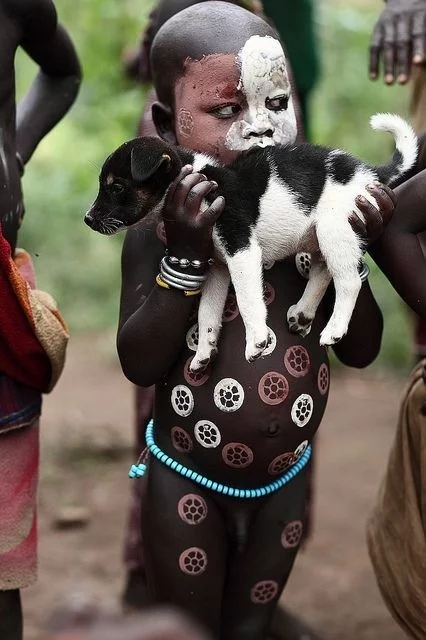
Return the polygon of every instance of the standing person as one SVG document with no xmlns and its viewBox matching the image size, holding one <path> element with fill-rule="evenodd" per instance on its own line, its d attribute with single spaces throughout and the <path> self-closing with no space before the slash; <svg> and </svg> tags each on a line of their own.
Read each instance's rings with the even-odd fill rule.
<svg viewBox="0 0 426 640">
<path fill-rule="evenodd" d="M 118 349 L 125 375 L 136 384 L 146 386 L 156 382 L 156 438 L 169 456 L 192 468 L 199 468 L 206 445 L 199 430 L 194 437 L 191 425 L 207 419 L 222 445 L 210 454 L 209 473 L 230 483 L 241 482 L 252 486 L 274 472 L 271 465 L 297 445 L 298 430 L 293 432 L 294 422 L 287 413 L 287 404 L 271 410 L 265 394 L 255 392 L 271 372 L 269 367 L 283 368 L 281 354 L 287 354 L 286 372 L 290 377 L 295 403 L 300 397 L 299 390 L 315 400 L 315 411 L 308 410 L 311 421 L 304 435 L 311 440 L 325 407 L 329 372 L 325 353 L 318 348 L 318 330 L 322 320 L 320 313 L 312 332 L 301 345 L 288 331 L 279 312 L 297 298 L 303 283 L 291 260 L 277 263 L 267 272 L 268 290 L 272 291 L 269 312 L 277 343 L 269 357 L 250 366 L 233 352 L 232 344 L 242 341 L 242 326 L 229 300 L 230 321 L 225 323 L 218 357 L 202 384 L 193 385 L 186 367 L 193 337 L 190 325 L 195 303 L 177 292 L 154 285 L 163 251 L 164 230 L 151 226 L 127 232 L 123 253 L 123 277 Z M 307 478 L 305 470 L 267 504 L 257 502 L 247 505 L 202 491 L 199 502 L 205 506 L 206 525 L 189 529 L 175 516 L 174 499 L 181 503 L 195 487 L 156 461 L 151 459 L 142 519 L 147 550 L 145 558 L 156 597 L 185 607 L 190 599 L 194 614 L 218 634 L 220 611 L 217 599 L 225 588 L 222 637 L 263 639 L 279 595 L 291 569 L 303 526 Z M 253 35 L 276 38 L 275 32 L 260 19 L 230 4 L 209 2 L 177 14 L 162 27 L 155 40 L 153 54 L 154 81 L 159 100 L 153 106 L 153 118 L 158 132 L 164 139 L 211 154 L 226 162 L 236 154 L 224 144 L 229 127 L 242 120 L 248 132 L 240 142 L 246 149 L 262 139 L 275 136 L 274 117 L 261 109 L 269 125 L 266 129 L 250 113 L 256 112 L 253 96 L 239 90 L 238 53 Z M 182 253 L 183 245 L 193 258 L 205 263 L 210 247 L 211 227 L 197 211 L 203 194 L 215 186 L 196 173 L 180 176 L 169 193 L 164 220 L 168 249 L 172 255 Z M 341 360 L 354 366 L 367 366 L 378 353 L 382 328 L 381 315 L 365 281 L 347 337 L 334 348 Z M 230 377 L 236 382 L 237 396 L 242 399 L 241 388 L 251 390 L 232 414 L 213 404 L 209 395 Z M 198 537 L 209 548 L 200 552 L 203 579 L 185 579 L 185 545 Z M 257 566 L 264 549 L 271 548 L 267 604 L 259 608 L 256 598 L 259 577 L 267 565 Z M 289 108 L 278 108 L 279 130 L 295 136 L 295 117 L 290 99 Z M 191 417 L 187 420 L 175 399 L 181 381 L 191 402 Z M 245 549 L 234 550 L 231 576 L 224 571 L 223 558 L 227 543 L 238 546 L 238 539 Z M 248 454 L 249 465 L 231 465 L 231 444 Z M 291 373 L 290 358 L 296 351 L 302 353 L 302 374 Z M 182 574 L 166 575 L 165 571 L 173 565 L 181 548 Z M 370 189 L 386 210 L 384 193 L 375 185 Z M 296 527 L 298 533 L 289 545 L 285 526 Z M 273 543 L 279 529 L 283 538 L 281 550 Z M 157 519 L 156 504 L 161 504 L 162 524 Z M 243 596 L 251 584 L 252 599 Z M 363 331 L 368 317 L 369 333 Z M 162 493 L 163 482 L 167 488 L 167 496 Z"/>
<path fill-rule="evenodd" d="M 55 8 L 51 0 L 0 0 L 0 185 L 0 331 L 0 639 L 5 640 L 22 640 L 22 618 L 20 590 L 36 581 L 37 559 L 37 532 L 36 499 L 39 447 L 39 418 L 41 410 L 41 394 L 54 386 L 63 366 L 67 333 L 53 300 L 46 294 L 36 291 L 32 266 L 28 254 L 16 250 L 17 236 L 24 210 L 20 178 L 38 143 L 66 113 L 77 95 L 81 77 L 79 62 L 69 36 L 58 22 Z M 19 46 L 39 65 L 39 71 L 29 90 L 16 109 L 14 57 Z"/>
<path fill-rule="evenodd" d="M 125 539 L 124 560 L 127 573 L 125 587 L 122 598 L 125 609 L 133 611 L 142 608 L 147 603 L 147 594 L 140 525 L 141 482 L 137 479 L 132 486 L 131 502 Z M 196 3 L 191 0 L 164 0 L 157 4 L 151 15 L 149 24 L 143 35 L 140 51 L 136 57 L 131 57 L 130 72 L 136 77 L 146 82 L 151 82 L 150 55 L 152 41 L 157 31 L 168 19 L 179 11 Z M 138 387 L 135 394 L 136 416 L 136 456 L 144 447 L 144 436 L 146 427 L 152 415 L 154 398 L 154 387 L 143 388 Z M 313 640 L 317 637 L 305 624 L 296 618 L 281 606 L 277 609 L 273 626 L 276 637 L 288 640 L 296 640 L 307 635 Z M 155 92 L 151 91 L 148 98 L 146 107 L 141 117 L 138 129 L 138 135 L 157 135 L 151 114 L 151 106 L 156 99 Z M 310 489 L 307 503 L 304 536 L 308 535 L 308 526 L 311 514 L 311 487 L 313 483 L 311 472 L 309 485 Z M 312 30 L 312 13 L 295 9 L 300 20 L 304 14 L 309 23 L 306 28 Z M 252 3 L 243 3 L 255 13 L 261 12 L 261 7 Z M 313 79 L 317 67 L 306 73 L 306 77 Z M 301 122 L 298 118 L 298 127 L 299 139 L 303 139 Z M 299 112 L 296 93 L 293 95 L 293 102 L 297 113 Z M 308 43 L 307 60 L 312 57 L 312 48 Z M 375 218 L 375 212 L 364 210 L 365 214 Z M 285 27 L 282 12 L 278 12 L 281 17 L 281 27 Z"/>
</svg>

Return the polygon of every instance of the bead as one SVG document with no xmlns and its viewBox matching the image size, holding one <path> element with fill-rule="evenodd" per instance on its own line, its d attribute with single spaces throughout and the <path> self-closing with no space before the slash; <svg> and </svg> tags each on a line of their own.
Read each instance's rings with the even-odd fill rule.
<svg viewBox="0 0 426 640">
<path fill-rule="evenodd" d="M 185 258 L 181 258 L 180 260 L 179 258 L 179 266 L 185 269 L 186 267 L 187 269 L 190 265 L 190 263 L 189 259 Z"/>
<path fill-rule="evenodd" d="M 201 268 L 203 263 L 199 260 L 192 260 L 190 264 L 191 264 L 192 267 L 196 269 L 200 269 Z"/>
<path fill-rule="evenodd" d="M 170 256 L 169 258 L 168 256 L 168 260 L 170 264 L 175 264 L 173 265 L 179 264 L 179 260 L 178 258 L 174 256 Z"/>
<path fill-rule="evenodd" d="M 211 489 L 214 491 L 217 491 L 218 484 L 217 482 L 213 482 L 212 487 L 211 485 Z"/>
</svg>

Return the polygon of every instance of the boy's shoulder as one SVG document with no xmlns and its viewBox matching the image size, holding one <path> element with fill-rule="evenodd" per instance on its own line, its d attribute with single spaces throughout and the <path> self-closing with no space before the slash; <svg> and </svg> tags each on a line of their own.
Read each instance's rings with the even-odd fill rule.
<svg viewBox="0 0 426 640">
<path fill-rule="evenodd" d="M 16 21 L 25 28 L 31 29 L 35 33 L 40 27 L 44 33 L 55 27 L 57 23 L 57 15 L 54 3 L 50 0 L 0 0 L 0 8 L 4 11 L 7 16 Z"/>
</svg>

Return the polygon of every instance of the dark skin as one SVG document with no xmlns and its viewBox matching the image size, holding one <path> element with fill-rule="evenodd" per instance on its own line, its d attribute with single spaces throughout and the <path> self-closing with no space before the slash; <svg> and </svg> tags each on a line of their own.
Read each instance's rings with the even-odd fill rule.
<svg viewBox="0 0 426 640">
<path fill-rule="evenodd" d="M 2 64 L 0 71 L 0 143 L 4 153 L 3 159 L 0 163 L 0 181 L 8 188 L 0 190 L 0 216 L 3 232 L 14 250 L 18 230 L 24 210 L 20 180 L 20 168 L 16 158 L 16 153 L 20 154 L 23 164 L 29 160 L 40 141 L 64 115 L 73 102 L 77 94 L 81 78 L 80 66 L 73 46 L 65 30 L 58 24 L 55 7 L 51 0 L 0 0 L 0 57 Z M 22 47 L 31 58 L 39 65 L 40 69 L 32 85 L 20 104 L 16 108 L 14 86 L 14 56 L 18 47 Z"/>
<path fill-rule="evenodd" d="M 370 79 L 378 79 L 382 67 L 383 76 L 386 84 L 392 84 L 396 81 L 401 84 L 405 84 L 409 79 L 413 64 L 423 65 L 426 60 L 425 26 L 426 20 L 426 0 L 387 0 L 383 10 L 373 30 L 370 46 L 369 67 Z"/>
<path fill-rule="evenodd" d="M 0 183 L 3 187 L 0 191 L 0 219 L 3 234 L 8 240 L 13 251 L 16 245 L 18 231 L 24 210 L 20 178 L 22 172 L 21 159 L 23 165 L 30 159 L 37 145 L 47 132 L 62 118 L 76 97 L 81 77 L 79 62 L 69 37 L 57 21 L 56 10 L 51 0 L 0 0 Z M 22 617 L 19 590 L 0 591 L 0 637 L 5 640 L 22 640 Z M 41 67 L 34 81 L 21 103 L 16 107 L 14 57 L 19 46 Z"/>
<path fill-rule="evenodd" d="M 160 289 L 153 284 L 164 249 L 156 234 L 155 225 L 129 231 L 125 241 L 122 266 L 123 278 L 118 349 L 124 372 L 136 385 L 147 386 L 156 382 L 156 434 L 158 445 L 170 455 L 193 469 L 203 471 L 203 457 L 179 455 L 170 443 L 169 429 L 177 420 L 170 405 L 170 388 L 185 381 L 181 372 L 188 355 L 184 347 L 186 333 L 196 308 L 196 301 L 184 297 L 177 291 Z M 260 619 L 240 598 L 245 580 L 250 582 L 251 576 L 244 575 L 244 567 L 253 565 L 252 560 L 269 544 L 264 534 L 278 517 L 286 520 L 285 504 L 304 506 L 304 477 L 293 487 L 295 494 L 278 495 L 274 504 L 248 505 L 231 500 L 216 500 L 210 495 L 204 495 L 212 520 L 205 534 L 204 543 L 214 560 L 214 583 L 204 582 L 193 601 L 196 615 L 216 634 L 224 638 L 264 638 L 276 602 L 264 609 Z M 175 559 L 173 545 L 169 539 L 158 545 L 164 533 L 176 529 L 174 501 L 190 489 L 183 486 L 180 477 L 152 462 L 147 487 L 148 495 L 143 504 L 143 531 L 150 565 L 148 571 L 152 591 L 158 601 L 171 601 L 188 607 L 188 601 L 178 576 L 163 575 L 162 560 L 155 552 L 155 546 L 168 550 L 166 566 L 172 566 Z M 166 202 L 164 221 L 169 250 L 172 255 L 184 254 L 204 261 L 211 253 L 211 230 L 221 206 L 220 200 L 215 201 L 213 216 L 200 214 L 202 196 L 215 187 L 201 175 L 184 171 L 175 182 Z M 243 486 L 256 486 L 265 483 L 264 466 L 273 455 L 274 443 L 257 437 L 255 432 L 267 433 L 277 425 L 272 423 L 278 419 L 278 430 L 288 443 L 286 419 L 257 405 L 254 391 L 247 399 L 244 414 L 226 421 L 227 427 L 237 440 L 253 429 L 251 445 L 259 461 L 240 479 L 217 461 L 209 463 L 210 476 L 230 484 L 241 482 Z M 383 321 L 366 282 L 362 288 L 348 334 L 335 349 L 340 359 L 351 366 L 366 366 L 378 353 Z M 235 355 L 237 342 L 242 341 L 242 326 L 230 323 L 224 327 L 219 354 L 214 366 L 214 380 L 229 376 L 244 379 L 244 388 L 257 386 L 260 371 L 267 361 L 247 365 Z M 299 296 L 304 285 L 295 271 L 293 261 L 286 261 L 276 265 L 264 276 L 283 300 L 278 306 L 281 310 Z M 224 519 L 246 539 L 245 550 L 241 550 L 230 573 L 223 572 L 221 557 L 228 544 L 236 544 L 232 536 L 224 536 Z M 159 103 L 153 112 L 160 135 L 169 141 L 178 142 L 172 106 Z M 379 212 L 369 203 L 360 202 L 367 219 L 366 229 L 354 219 L 354 226 L 374 237 L 382 231 L 383 221 Z M 321 363 L 325 355 L 318 349 L 318 330 L 330 311 L 323 305 L 312 333 L 303 344 L 308 348 L 312 363 Z M 238 51 L 235 34 L 222 31 L 221 38 L 203 52 L 210 53 Z M 222 626 L 212 597 L 203 599 L 203 588 L 209 593 L 225 590 L 225 602 L 237 603 L 232 610 L 224 609 Z M 375 185 L 371 188 L 386 217 L 394 207 L 386 190 Z M 295 556 L 283 558 L 277 556 L 275 565 L 283 568 L 275 581 L 283 588 Z M 179 52 L 189 47 L 186 33 L 179 42 L 179 29 L 175 28 L 173 42 L 168 39 L 167 54 L 173 61 L 174 41 Z M 282 350 L 296 343 L 294 337 L 281 322 L 277 340 Z M 161 522 L 155 519 L 156 511 L 149 508 L 160 500 L 164 504 L 163 486 L 167 487 L 168 501 L 173 505 L 170 513 L 163 507 Z M 312 437 L 326 403 L 319 400 L 317 420 L 310 426 L 308 438 Z M 185 526 L 177 537 L 177 542 L 184 544 Z M 216 548 L 208 537 L 210 530 L 215 531 Z M 247 17 L 247 31 L 252 23 L 255 34 L 257 25 Z M 276 317 L 272 304 L 269 308 L 271 320 Z M 205 395 L 204 416 L 210 411 Z M 156 86 L 164 96 L 169 89 Z M 206 383 L 202 391 L 212 389 L 212 384 Z M 269 367 L 280 366 L 271 359 Z M 258 524 L 247 531 L 249 522 Z M 212 605 L 208 608 L 202 603 L 208 601 Z M 371 331 L 365 332 L 366 321 Z M 203 401 L 200 394 L 195 401 Z"/>
</svg>

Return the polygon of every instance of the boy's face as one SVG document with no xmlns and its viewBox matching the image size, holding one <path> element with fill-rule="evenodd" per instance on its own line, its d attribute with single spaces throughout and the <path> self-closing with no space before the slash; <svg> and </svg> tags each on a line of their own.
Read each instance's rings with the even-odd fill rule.
<svg viewBox="0 0 426 640">
<path fill-rule="evenodd" d="M 229 163 L 242 151 L 256 145 L 263 146 L 292 143 L 296 137 L 296 120 L 290 92 L 290 86 L 285 66 L 284 54 L 278 41 L 270 37 L 252 36 L 238 54 L 211 54 L 197 61 L 191 60 L 186 62 L 183 75 L 177 80 L 175 87 L 175 130 L 178 143 L 194 150 L 212 155 L 222 162 Z"/>
</svg>

